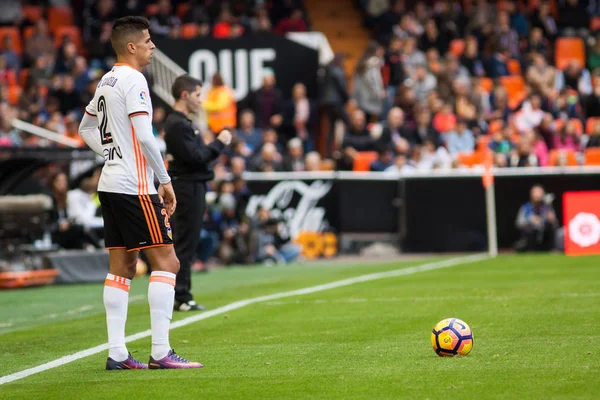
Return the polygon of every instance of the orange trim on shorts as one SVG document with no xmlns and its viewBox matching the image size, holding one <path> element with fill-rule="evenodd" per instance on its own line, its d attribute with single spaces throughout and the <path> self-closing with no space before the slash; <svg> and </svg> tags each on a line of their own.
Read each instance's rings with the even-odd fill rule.
<svg viewBox="0 0 600 400">
<path fill-rule="evenodd" d="M 95 118 L 96 117 L 98 116 L 90 113 L 86 110 L 85 113 L 86 114 L 90 116 Z"/>
<path fill-rule="evenodd" d="M 149 195 L 145 195 L 141 197 L 143 197 L 147 204 L 149 216 L 150 216 L 150 221 L 156 233 L 156 244 L 159 244 L 163 242 L 162 232 L 160 229 L 160 225 L 156 216 L 156 211 L 154 208 L 154 204 L 152 204 L 152 200 Z"/>
<path fill-rule="evenodd" d="M 108 286 L 123 290 L 124 291 L 128 293 L 130 289 L 130 285 L 113 280 L 107 279 L 105 281 L 105 286 Z M 114 277 L 117 278 L 122 278 L 120 277 Z"/>
<path fill-rule="evenodd" d="M 173 244 L 171 243 L 162 243 L 164 244 L 159 244 L 144 246 L 127 250 L 127 252 L 136 251 L 138 251 L 151 248 L 169 246 L 173 246 Z"/>
<path fill-rule="evenodd" d="M 148 210 L 149 206 L 145 200 L 143 195 L 138 195 L 139 201 L 140 201 L 140 205 L 143 211 L 152 242 L 154 244 L 158 244 L 159 242 L 158 237 L 154 228 L 150 214 L 153 210 Z"/>
<path fill-rule="evenodd" d="M 152 282 L 163 283 L 169 284 L 174 287 L 176 282 L 175 278 L 173 278 L 162 276 L 158 276 L 154 275 L 153 277 L 151 274 L 149 282 L 152 283 Z"/>
<path fill-rule="evenodd" d="M 125 246 L 115 246 L 113 247 L 107 247 L 104 249 L 109 250 L 124 249 L 127 247 Z"/>
</svg>

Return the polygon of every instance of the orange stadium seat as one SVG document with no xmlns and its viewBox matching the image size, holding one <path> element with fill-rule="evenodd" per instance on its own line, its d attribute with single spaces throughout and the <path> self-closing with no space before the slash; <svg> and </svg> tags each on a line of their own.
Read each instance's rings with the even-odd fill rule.
<svg viewBox="0 0 600 400">
<path fill-rule="evenodd" d="M 370 164 L 378 158 L 378 153 L 373 151 L 366 151 L 364 152 L 357 152 L 353 162 L 353 171 L 370 171 Z"/>
<path fill-rule="evenodd" d="M 509 107 L 513 109 L 517 107 L 522 100 L 526 97 L 525 86 L 524 80 L 522 76 L 506 76 L 500 78 L 500 83 L 504 86 L 507 91 L 508 97 Z"/>
<path fill-rule="evenodd" d="M 81 33 L 78 27 L 74 26 L 61 26 L 56 28 L 55 34 L 55 38 L 54 43 L 55 47 L 59 47 L 63 42 L 63 37 L 67 36 L 74 42 L 78 50 L 82 49 L 81 37 Z"/>
<path fill-rule="evenodd" d="M 557 150 L 555 149 L 550 151 L 549 156 L 549 166 L 557 166 L 560 158 L 566 156 L 567 166 L 578 166 L 576 152 L 571 150 Z"/>
<path fill-rule="evenodd" d="M 585 150 L 584 155 L 584 165 L 593 166 L 600 166 L 600 148 L 589 148 Z"/>
<path fill-rule="evenodd" d="M 13 45 L 16 52 L 20 54 L 22 51 L 22 45 L 19 30 L 14 27 L 0 27 L 0 48 L 4 49 L 4 41 L 7 36 L 12 38 Z"/>
<path fill-rule="evenodd" d="M 41 6 L 37 6 L 27 5 L 22 7 L 22 12 L 25 18 L 31 22 L 35 23 L 36 22 L 43 17 L 43 10 Z"/>
<path fill-rule="evenodd" d="M 74 22 L 72 11 L 70 7 L 64 6 L 54 6 L 49 8 L 48 13 L 48 27 L 50 32 L 55 33 L 58 27 L 63 26 L 73 26 Z"/>
<path fill-rule="evenodd" d="M 18 102 L 22 92 L 22 88 L 18 85 L 13 85 L 8 87 L 8 100 L 11 105 L 17 105 Z"/>
<path fill-rule="evenodd" d="M 593 131 L 594 125 L 599 122 L 600 122 L 600 117 L 591 117 L 587 119 L 586 124 L 585 132 L 589 134 Z"/>
<path fill-rule="evenodd" d="M 182 26 L 181 33 L 181 37 L 185 39 L 195 38 L 198 34 L 198 25 L 194 23 L 187 23 Z"/>
<path fill-rule="evenodd" d="M 561 37 L 556 40 L 555 49 L 555 63 L 557 68 L 562 70 L 573 60 L 578 61 L 582 67 L 586 65 L 585 60 L 585 46 L 583 40 L 577 37 Z"/>
<path fill-rule="evenodd" d="M 458 57 L 459 57 L 463 54 L 465 47 L 465 41 L 462 39 L 455 39 L 450 42 L 450 44 L 449 49 L 450 53 Z"/>
<path fill-rule="evenodd" d="M 514 59 L 510 59 L 508 62 L 508 70 L 511 75 L 522 75 L 521 70 L 521 65 L 519 61 L 519 60 Z"/>
<path fill-rule="evenodd" d="M 490 135 L 483 135 L 479 137 L 477 143 L 477 151 L 484 151 L 489 148 L 488 147 L 490 140 L 491 140 Z"/>
<path fill-rule="evenodd" d="M 488 93 L 490 93 L 494 86 L 494 83 L 492 79 L 488 77 L 483 77 L 480 79 L 481 85 Z"/>
</svg>

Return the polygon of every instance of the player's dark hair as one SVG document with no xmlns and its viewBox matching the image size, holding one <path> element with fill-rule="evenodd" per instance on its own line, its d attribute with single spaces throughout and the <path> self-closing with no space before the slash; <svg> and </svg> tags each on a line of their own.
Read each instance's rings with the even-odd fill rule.
<svg viewBox="0 0 600 400">
<path fill-rule="evenodd" d="M 113 25 L 111 35 L 111 43 L 113 48 L 117 54 L 124 53 L 127 43 L 134 41 L 134 36 L 140 34 L 142 31 L 150 29 L 150 24 L 147 18 L 138 16 L 127 16 L 116 20 Z"/>
<path fill-rule="evenodd" d="M 181 97 L 184 91 L 186 91 L 189 93 L 194 92 L 198 86 L 203 86 L 201 81 L 186 74 L 180 76 L 176 78 L 171 88 L 171 93 L 175 100 L 179 100 Z"/>
</svg>

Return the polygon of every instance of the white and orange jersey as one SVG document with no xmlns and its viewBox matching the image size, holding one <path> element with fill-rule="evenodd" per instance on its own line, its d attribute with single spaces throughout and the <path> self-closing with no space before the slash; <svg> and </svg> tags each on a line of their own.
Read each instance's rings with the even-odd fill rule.
<svg viewBox="0 0 600 400">
<path fill-rule="evenodd" d="M 103 76 L 98 85 L 94 97 L 85 110 L 86 114 L 96 118 L 100 134 L 103 155 L 105 160 L 98 186 L 99 191 L 136 195 L 151 194 L 157 193 L 154 183 L 154 172 L 144 156 L 140 147 L 141 132 L 135 132 L 131 118 L 140 115 L 147 115 L 151 122 L 152 116 L 152 106 L 147 82 L 142 73 L 127 64 L 117 63 L 111 70 Z M 145 136 L 153 132 L 144 132 Z"/>
</svg>

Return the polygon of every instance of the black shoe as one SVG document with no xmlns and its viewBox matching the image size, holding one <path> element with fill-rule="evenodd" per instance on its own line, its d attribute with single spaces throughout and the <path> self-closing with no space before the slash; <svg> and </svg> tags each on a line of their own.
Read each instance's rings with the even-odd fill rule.
<svg viewBox="0 0 600 400">
<path fill-rule="evenodd" d="M 177 311 L 202 311 L 206 309 L 205 305 L 200 305 L 195 302 L 196 301 L 191 300 L 191 301 L 181 303 L 177 302 L 175 304 L 174 310 Z"/>
</svg>

